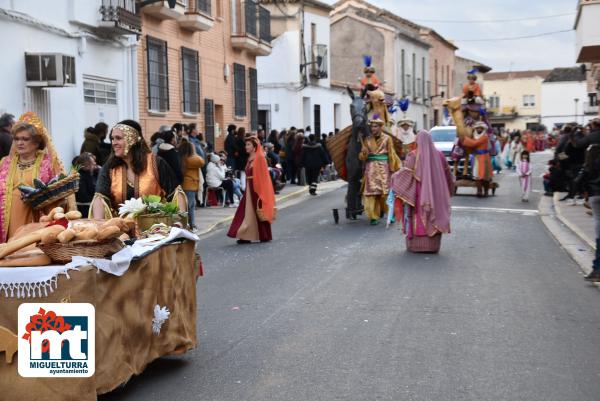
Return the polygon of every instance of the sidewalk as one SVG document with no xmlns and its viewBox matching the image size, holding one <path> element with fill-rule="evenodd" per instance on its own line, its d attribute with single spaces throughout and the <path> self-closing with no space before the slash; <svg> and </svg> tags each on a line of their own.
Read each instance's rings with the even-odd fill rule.
<svg viewBox="0 0 600 401">
<path fill-rule="evenodd" d="M 569 205 L 566 201 L 560 202 L 559 199 L 563 198 L 567 193 L 554 193 L 553 203 L 557 218 L 579 237 L 584 242 L 591 248 L 595 250 L 596 249 L 595 234 L 593 217 L 586 212 L 590 210 L 581 205 Z"/>
<path fill-rule="evenodd" d="M 208 234 L 230 223 L 233 219 L 236 209 L 235 207 L 225 208 L 217 206 L 211 207 L 197 208 L 195 216 L 198 230 L 198 235 L 201 236 Z M 276 205 L 279 211 L 285 208 L 287 203 L 294 199 L 303 198 L 309 199 L 312 196 L 308 194 L 308 186 L 300 186 L 287 184 L 284 189 L 280 191 L 280 194 L 276 195 Z M 342 187 L 348 184 L 344 181 L 340 179 L 335 181 L 323 182 L 318 185 L 318 196 Z"/>
</svg>

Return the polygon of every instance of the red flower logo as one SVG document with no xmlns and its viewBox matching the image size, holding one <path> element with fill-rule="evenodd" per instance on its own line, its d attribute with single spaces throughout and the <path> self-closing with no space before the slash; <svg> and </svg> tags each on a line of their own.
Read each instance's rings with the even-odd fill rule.
<svg viewBox="0 0 600 401">
<path fill-rule="evenodd" d="M 63 316 L 57 316 L 55 312 L 51 311 L 47 312 L 41 307 L 36 315 L 31 316 L 30 321 L 26 326 L 26 332 L 22 338 L 29 341 L 31 344 L 31 331 L 37 331 L 44 332 L 50 330 L 54 330 L 60 333 L 71 329 L 71 325 L 65 322 Z M 42 352 L 47 352 L 50 345 L 48 341 L 44 340 L 42 343 Z"/>
</svg>

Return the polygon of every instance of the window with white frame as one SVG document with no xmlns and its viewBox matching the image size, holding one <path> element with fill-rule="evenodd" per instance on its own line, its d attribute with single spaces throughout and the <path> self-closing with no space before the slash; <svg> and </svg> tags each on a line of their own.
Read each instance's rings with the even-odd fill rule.
<svg viewBox="0 0 600 401">
<path fill-rule="evenodd" d="M 535 95 L 524 95 L 523 98 L 523 106 L 526 107 L 534 107 L 535 105 Z"/>
<path fill-rule="evenodd" d="M 500 97 L 496 95 L 492 95 L 494 96 L 489 96 L 488 101 L 490 110 L 491 109 L 499 109 L 500 105 Z"/>
<path fill-rule="evenodd" d="M 104 104 L 108 104 L 117 105 L 117 87 L 116 83 L 105 82 L 97 81 L 88 81 L 84 80 L 84 99 L 86 103 Z"/>
</svg>

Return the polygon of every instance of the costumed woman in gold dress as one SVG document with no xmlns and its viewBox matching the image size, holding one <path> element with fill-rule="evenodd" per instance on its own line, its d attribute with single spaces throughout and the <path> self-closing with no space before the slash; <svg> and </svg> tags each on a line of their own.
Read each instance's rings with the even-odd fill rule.
<svg viewBox="0 0 600 401">
<path fill-rule="evenodd" d="M 123 120 L 112 128 L 110 135 L 112 146 L 112 152 L 106 163 L 100 170 L 96 191 L 90 210 L 91 217 L 98 219 L 106 219 L 117 215 L 119 205 L 132 198 L 137 198 L 149 195 L 158 195 L 165 199 L 174 199 L 182 212 L 187 212 L 187 202 L 184 193 L 178 185 L 175 174 L 166 162 L 161 158 L 153 154 L 143 138 L 141 126 L 134 120 Z"/>
<path fill-rule="evenodd" d="M 33 180 L 37 179 L 45 183 L 61 173 L 65 173 L 64 167 L 59 159 L 46 129 L 37 115 L 32 112 L 27 112 L 21 116 L 18 122 L 12 129 L 13 143 L 10 154 L 0 161 L 0 242 L 3 243 L 10 239 L 17 229 L 23 225 L 38 221 L 44 211 L 35 211 L 21 199 L 21 191 L 17 188 L 21 185 L 33 187 Z M 76 205 L 74 195 L 67 197 L 67 209 L 76 211 Z M 51 207 L 59 206 L 61 201 Z"/>
</svg>

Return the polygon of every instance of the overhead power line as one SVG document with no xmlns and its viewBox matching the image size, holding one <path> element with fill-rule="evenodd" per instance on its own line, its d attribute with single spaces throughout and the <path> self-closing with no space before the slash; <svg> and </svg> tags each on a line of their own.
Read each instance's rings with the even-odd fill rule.
<svg viewBox="0 0 600 401">
<path fill-rule="evenodd" d="M 571 32 L 574 30 L 572 29 L 568 29 L 562 30 L 557 31 L 547 32 L 536 34 L 527 35 L 511 37 L 490 38 L 468 39 L 455 39 L 452 41 L 461 42 L 477 42 L 500 41 L 505 41 L 516 40 L 541 37 L 552 35 L 560 33 Z"/>
<path fill-rule="evenodd" d="M 500 23 L 516 22 L 525 21 L 529 21 L 547 19 L 555 18 L 565 16 L 574 16 L 576 13 L 570 12 L 571 13 L 566 13 L 550 15 L 533 17 L 529 17 L 510 19 L 481 20 L 442 20 L 420 19 L 411 19 L 416 22 L 439 23 L 445 23 L 468 24 L 477 24 Z"/>
</svg>

